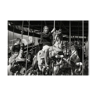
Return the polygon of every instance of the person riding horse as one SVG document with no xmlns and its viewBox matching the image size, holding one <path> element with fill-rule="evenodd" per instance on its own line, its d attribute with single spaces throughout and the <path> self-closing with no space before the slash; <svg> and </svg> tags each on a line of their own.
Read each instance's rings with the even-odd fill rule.
<svg viewBox="0 0 96 96">
<path fill-rule="evenodd" d="M 61 31 L 60 33 L 61 30 L 56 31 L 54 27 L 53 29 L 50 33 L 49 30 L 50 29 L 46 26 L 44 26 L 42 36 L 43 46 L 42 50 L 40 50 L 37 54 L 37 59 L 39 71 L 40 69 L 41 71 L 46 68 L 49 68 L 46 66 L 49 66 L 50 62 L 49 64 L 50 59 L 49 61 L 50 58 L 55 56 L 58 52 L 62 51 L 62 42 L 60 37 L 61 35 Z M 54 44 L 53 42 L 54 40 Z"/>
<path fill-rule="evenodd" d="M 55 50 L 56 53 L 57 51 L 61 51 L 61 45 L 60 44 L 61 44 L 61 39 L 60 39 L 60 36 L 61 36 L 61 30 L 55 31 L 55 28 L 53 28 L 53 30 L 51 32 L 49 32 L 49 28 L 47 26 L 44 26 L 44 28 L 43 27 L 42 40 L 43 40 L 43 48 L 42 48 L 42 51 L 44 51 L 45 52 L 45 66 L 48 66 L 49 50 L 50 50 L 50 46 L 52 46 L 52 48 L 51 49 Z M 53 42 L 54 42 L 54 43 Z M 53 43 L 53 44 L 52 44 Z"/>
</svg>

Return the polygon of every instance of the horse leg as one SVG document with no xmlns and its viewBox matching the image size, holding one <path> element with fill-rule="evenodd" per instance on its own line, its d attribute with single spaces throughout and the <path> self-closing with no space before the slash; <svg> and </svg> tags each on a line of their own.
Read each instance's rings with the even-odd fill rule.
<svg viewBox="0 0 96 96">
<path fill-rule="evenodd" d="M 52 73 L 52 77 L 56 77 L 56 74 L 54 73 Z"/>
<path fill-rule="evenodd" d="M 49 54 L 49 49 L 46 49 L 45 52 L 45 59 L 44 57 L 45 61 L 45 66 L 49 65 L 48 64 Z"/>
<path fill-rule="evenodd" d="M 59 66 L 54 66 L 53 73 L 53 75 L 58 75 L 59 70 Z"/>
<path fill-rule="evenodd" d="M 73 69 L 71 67 L 71 75 L 73 75 Z"/>
<path fill-rule="evenodd" d="M 14 74 L 14 76 L 19 75 L 22 75 L 19 73 L 18 75 L 18 71 L 17 70 Z"/>
</svg>

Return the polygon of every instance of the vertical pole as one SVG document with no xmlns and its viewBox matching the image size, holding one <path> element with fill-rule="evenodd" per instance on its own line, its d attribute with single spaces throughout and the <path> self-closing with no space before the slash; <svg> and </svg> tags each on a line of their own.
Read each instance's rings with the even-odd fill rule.
<svg viewBox="0 0 96 96">
<path fill-rule="evenodd" d="M 88 53 L 89 51 L 89 32 L 88 34 Z M 88 54 L 89 56 L 89 53 Z"/>
<path fill-rule="evenodd" d="M 44 21 L 45 25 L 46 27 L 46 21 Z"/>
<path fill-rule="evenodd" d="M 35 40 L 34 33 L 34 28 L 33 31 L 32 43 L 35 44 Z M 32 44 L 32 46 L 33 46 L 33 45 Z"/>
<path fill-rule="evenodd" d="M 74 37 L 74 46 L 75 44 L 75 35 Z"/>
<path fill-rule="evenodd" d="M 9 47 L 13 44 L 10 42 L 11 36 L 10 30 L 8 30 L 8 31 L 8 39 L 9 45 L 8 46 L 8 50 L 10 50 Z M 13 25 L 10 25 L 10 29 L 11 27 Z"/>
<path fill-rule="evenodd" d="M 28 39 L 27 50 L 27 57 L 25 57 L 28 58 L 28 52 L 29 54 L 28 49 L 29 40 L 29 36 L 30 26 L 30 21 L 28 21 Z M 27 60 L 26 58 L 26 66 L 25 64 L 25 66 L 26 70 L 25 75 L 27 71 L 27 62 L 28 64 Z"/>
<path fill-rule="evenodd" d="M 41 22 L 41 33 L 40 40 L 41 38 L 40 43 L 41 45 L 42 43 L 42 20 Z"/>
<path fill-rule="evenodd" d="M 69 21 L 69 50 L 71 50 L 71 21 Z M 71 69 L 71 75 L 73 75 L 72 68 Z M 70 58 L 69 57 L 69 59 L 70 59 Z M 71 67 L 72 67 L 72 66 L 71 65 Z"/>
<path fill-rule="evenodd" d="M 79 21 L 78 23 L 78 42 L 79 40 Z"/>
<path fill-rule="evenodd" d="M 14 24 L 13 26 L 13 41 L 12 42 L 14 46 Z"/>
<path fill-rule="evenodd" d="M 9 29 L 8 31 L 8 64 L 9 62 Z"/>
<path fill-rule="evenodd" d="M 84 21 L 82 21 L 82 48 L 84 45 Z M 82 76 L 84 72 L 84 64 L 83 66 L 84 62 L 84 51 L 82 49 L 82 64 L 83 62 L 82 67 Z"/>
<path fill-rule="evenodd" d="M 32 38 L 32 55 L 34 52 L 33 51 L 33 47 L 35 43 L 35 39 L 34 34 L 35 30 L 34 32 L 34 27 L 32 33 L 33 33 Z M 32 26 L 31 24 L 30 26 Z"/>
<path fill-rule="evenodd" d="M 54 29 L 55 27 L 55 19 L 54 21 Z"/>
<path fill-rule="evenodd" d="M 22 21 L 22 28 L 21 35 L 21 39 L 23 39 L 23 29 L 24 21 Z"/>
<path fill-rule="evenodd" d="M 71 49 L 71 21 L 69 21 L 69 46 Z"/>
<path fill-rule="evenodd" d="M 61 30 L 62 23 L 62 19 L 60 19 L 60 28 Z"/>
</svg>

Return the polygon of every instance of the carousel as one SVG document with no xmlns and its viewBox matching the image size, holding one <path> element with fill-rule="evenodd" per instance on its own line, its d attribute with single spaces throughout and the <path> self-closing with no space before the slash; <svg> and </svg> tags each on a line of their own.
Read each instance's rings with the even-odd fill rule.
<svg viewBox="0 0 96 96">
<path fill-rule="evenodd" d="M 45 21 L 41 20 L 43 21 L 8 21 L 8 60 L 7 69 L 8 75 L 53 75 L 88 75 L 88 52 L 89 48 L 88 41 L 88 21 Z"/>
</svg>

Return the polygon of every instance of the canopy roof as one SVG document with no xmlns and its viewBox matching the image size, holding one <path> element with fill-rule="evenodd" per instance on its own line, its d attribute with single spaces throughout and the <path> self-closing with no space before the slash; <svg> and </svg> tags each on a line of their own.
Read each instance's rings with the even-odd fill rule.
<svg viewBox="0 0 96 96">
<path fill-rule="evenodd" d="M 54 21 L 46 21 L 42 20 L 44 21 L 30 21 L 30 27 L 29 25 L 29 21 L 8 21 L 8 29 L 9 31 L 13 31 L 13 32 L 21 34 L 21 33 L 23 29 L 23 34 L 26 35 L 28 35 L 28 31 L 30 36 L 39 37 L 40 37 L 41 31 L 42 33 L 43 26 L 47 25 L 49 27 L 49 31 L 51 31 L 53 29 L 54 25 Z M 82 36 L 82 21 L 71 21 L 71 36 Z M 63 35 L 69 35 L 69 21 L 55 21 L 55 26 L 57 30 L 60 29 L 62 29 Z M 87 36 L 88 38 L 88 21 L 84 21 L 84 36 Z"/>
</svg>

